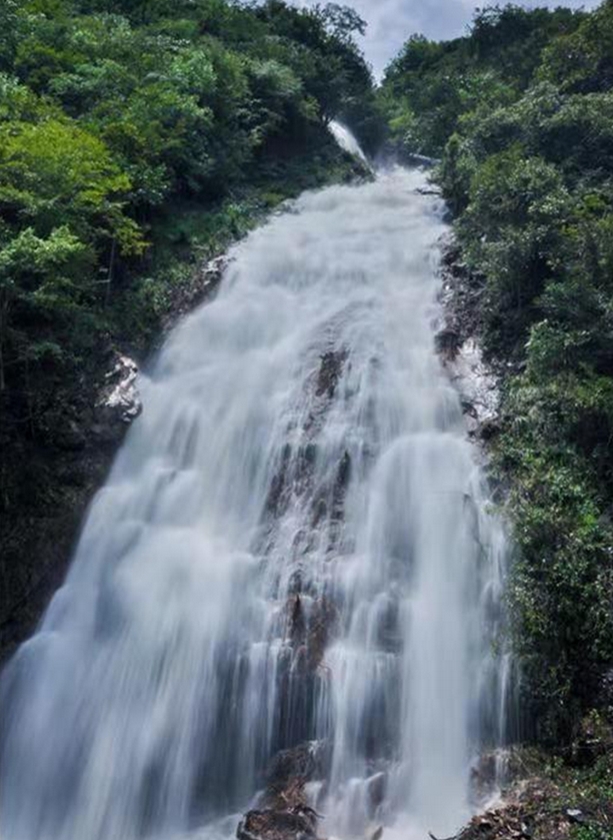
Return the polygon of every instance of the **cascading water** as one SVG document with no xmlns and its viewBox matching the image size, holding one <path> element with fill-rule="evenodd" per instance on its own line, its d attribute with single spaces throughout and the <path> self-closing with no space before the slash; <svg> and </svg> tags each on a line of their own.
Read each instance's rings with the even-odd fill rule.
<svg viewBox="0 0 613 840">
<path fill-rule="evenodd" d="M 358 141 L 349 129 L 344 125 L 336 120 L 332 120 L 329 125 L 329 129 L 339 146 L 351 155 L 360 159 L 365 164 L 369 166 L 368 160 Z"/>
<path fill-rule="evenodd" d="M 21 648 L 2 678 L 0 834 L 4 840 L 134 840 L 138 838 L 229 837 L 263 783 L 267 766 L 281 751 L 308 743 L 322 755 L 320 772 L 307 789 L 324 817 L 322 836 L 359 837 L 379 823 L 405 837 L 455 832 L 471 811 L 470 764 L 484 744 L 496 740 L 504 672 L 493 651 L 502 578 L 504 538 L 498 521 L 487 512 L 487 491 L 463 426 L 459 397 L 447 381 L 433 344 L 438 311 L 437 242 L 444 230 L 441 201 L 418 193 L 425 174 L 396 169 L 361 187 L 335 187 L 305 196 L 237 247 L 218 298 L 189 317 L 173 332 L 141 388 L 145 412 L 133 427 L 106 484 L 92 505 L 67 582 L 57 593 L 37 634 Z"/>
</svg>

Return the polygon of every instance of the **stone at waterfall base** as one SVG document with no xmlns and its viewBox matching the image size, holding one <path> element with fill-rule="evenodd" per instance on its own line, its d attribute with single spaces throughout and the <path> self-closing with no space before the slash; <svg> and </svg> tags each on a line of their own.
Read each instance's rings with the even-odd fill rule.
<svg viewBox="0 0 613 840">
<path fill-rule="evenodd" d="M 330 745 L 326 742 L 310 742 L 283 751 L 276 755 L 268 769 L 266 788 L 256 808 L 247 813 L 238 825 L 237 840 L 317 840 L 317 827 L 319 815 L 309 804 L 306 787 L 310 780 L 324 777 L 330 760 Z"/>
<path fill-rule="evenodd" d="M 285 810 L 264 809 L 248 812 L 237 828 L 237 840 L 314 840 L 317 836 L 316 829 L 317 817 L 314 811 L 306 805 L 298 805 Z"/>
</svg>

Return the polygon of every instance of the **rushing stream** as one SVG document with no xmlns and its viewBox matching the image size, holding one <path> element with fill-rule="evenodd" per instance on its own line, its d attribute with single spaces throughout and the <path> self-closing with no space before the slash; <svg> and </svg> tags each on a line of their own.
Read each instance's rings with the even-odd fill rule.
<svg viewBox="0 0 613 840">
<path fill-rule="evenodd" d="M 334 187 L 304 196 L 236 248 L 220 293 L 178 325 L 140 386 L 146 411 L 134 425 L 107 481 L 90 510 L 67 582 L 57 593 L 37 634 L 21 648 L 3 675 L 0 810 L 1 840 L 119 840 L 229 837 L 263 785 L 267 768 L 280 751 L 310 742 L 322 765 L 308 785 L 323 837 L 364 838 L 381 824 L 386 837 L 449 836 L 477 807 L 470 790 L 470 768 L 482 747 L 497 743 L 502 725 L 504 669 L 495 654 L 505 550 L 503 528 L 488 511 L 487 489 L 465 429 L 459 400 L 434 349 L 439 289 L 437 242 L 445 230 L 441 200 L 416 191 L 427 181 L 423 172 L 395 169 L 360 187 Z"/>
</svg>

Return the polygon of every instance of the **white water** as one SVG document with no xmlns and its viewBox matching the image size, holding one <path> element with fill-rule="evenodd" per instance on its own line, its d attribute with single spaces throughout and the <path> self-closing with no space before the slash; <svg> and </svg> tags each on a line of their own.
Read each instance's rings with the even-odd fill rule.
<svg viewBox="0 0 613 840">
<path fill-rule="evenodd" d="M 231 836 L 239 817 L 254 797 L 270 759 L 282 749 L 314 739 L 330 745 L 327 781 L 316 807 L 326 816 L 321 836 L 363 837 L 369 826 L 385 824 L 390 837 L 449 836 L 470 815 L 469 767 L 484 742 L 496 740 L 504 672 L 491 652 L 502 579 L 504 540 L 498 521 L 487 513 L 487 493 L 464 429 L 460 404 L 435 355 L 437 241 L 444 230 L 440 202 L 415 192 L 426 180 L 422 173 L 396 170 L 360 188 L 335 187 L 304 197 L 240 245 L 216 301 L 197 310 L 174 331 L 141 388 L 146 411 L 134 426 L 89 514 L 67 582 L 56 595 L 38 633 L 23 646 L 5 673 L 2 685 L 3 723 L 0 789 L 0 836 L 5 840 L 99 840 Z M 374 809 L 366 780 L 383 771 L 387 780 L 385 801 Z"/>
<path fill-rule="evenodd" d="M 330 122 L 329 129 L 340 147 L 350 154 L 356 157 L 369 166 L 368 160 L 365 154 L 357 140 L 350 130 L 340 122 L 334 120 Z"/>
</svg>

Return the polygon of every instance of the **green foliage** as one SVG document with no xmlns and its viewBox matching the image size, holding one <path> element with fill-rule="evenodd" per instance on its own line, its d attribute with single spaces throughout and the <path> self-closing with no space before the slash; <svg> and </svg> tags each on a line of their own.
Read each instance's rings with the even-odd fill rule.
<svg viewBox="0 0 613 840">
<path fill-rule="evenodd" d="M 511 589 L 517 648 L 523 659 L 525 705 L 532 710 L 538 736 L 551 742 L 566 738 L 584 710 L 597 701 L 601 675 L 613 666 L 613 338 L 613 75 L 613 4 L 606 2 L 592 14 L 500 7 L 480 10 L 468 37 L 439 45 L 413 37 L 388 71 L 383 91 L 394 134 L 406 147 L 443 155 L 436 175 L 456 216 L 456 230 L 466 262 L 483 284 L 481 315 L 485 347 L 494 358 L 506 362 L 502 432 L 495 446 L 496 467 L 508 480 L 519 555 L 515 565 Z"/>
<path fill-rule="evenodd" d="M 32 228 L 26 228 L 0 248 L 0 391 L 7 389 L 7 370 L 11 372 L 10 382 L 14 389 L 23 384 L 22 377 L 29 376 L 29 368 L 34 363 L 62 361 L 66 349 L 73 341 L 73 333 L 81 330 L 89 320 L 88 310 L 91 294 L 89 275 L 93 261 L 93 254 L 87 246 L 66 227 L 55 228 L 45 239 L 37 236 Z"/>
<path fill-rule="evenodd" d="M 106 147 L 99 139 L 68 122 L 49 119 L 37 124 L 10 122 L 0 126 L 0 205 L 5 219 L 14 220 L 15 225 L 28 224 L 44 235 L 48 234 L 59 218 L 86 240 L 95 241 L 100 237 L 117 238 L 126 252 L 139 250 L 141 242 L 135 223 L 123 215 L 121 197 L 130 190 L 130 180 L 112 159 Z"/>
</svg>

